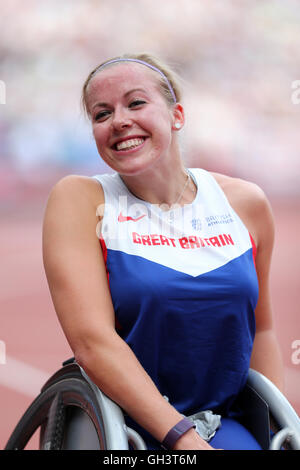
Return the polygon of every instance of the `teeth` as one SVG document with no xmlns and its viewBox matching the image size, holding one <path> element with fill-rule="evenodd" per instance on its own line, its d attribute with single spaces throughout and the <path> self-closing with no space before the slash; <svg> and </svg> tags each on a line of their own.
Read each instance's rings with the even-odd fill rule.
<svg viewBox="0 0 300 470">
<path fill-rule="evenodd" d="M 116 146 L 117 150 L 121 150 L 126 149 L 133 148 L 143 143 L 145 139 L 143 138 L 133 138 L 135 139 L 131 139 L 118 143 Z"/>
</svg>

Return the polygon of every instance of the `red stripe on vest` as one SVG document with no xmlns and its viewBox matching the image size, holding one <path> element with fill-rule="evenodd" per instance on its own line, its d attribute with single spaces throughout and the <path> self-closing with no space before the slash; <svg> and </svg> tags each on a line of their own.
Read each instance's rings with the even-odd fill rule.
<svg viewBox="0 0 300 470">
<path fill-rule="evenodd" d="M 252 236 L 251 235 L 250 231 L 249 234 L 252 245 L 253 260 L 255 268 L 256 268 L 256 258 L 257 250 L 255 242 Z"/>
</svg>

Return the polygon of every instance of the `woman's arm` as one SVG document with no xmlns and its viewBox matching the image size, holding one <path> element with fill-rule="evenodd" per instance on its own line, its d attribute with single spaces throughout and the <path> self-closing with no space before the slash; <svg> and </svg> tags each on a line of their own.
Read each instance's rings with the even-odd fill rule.
<svg viewBox="0 0 300 470">
<path fill-rule="evenodd" d="M 257 238 L 257 246 L 256 267 L 259 285 L 259 297 L 255 313 L 256 319 L 256 332 L 250 366 L 254 369 L 260 372 L 270 379 L 283 393 L 284 391 L 283 364 L 279 347 L 274 328 L 274 324 L 272 312 L 272 305 L 270 291 L 270 273 L 271 261 L 274 243 L 274 221 L 270 205 L 264 194 L 262 193 L 255 198 L 255 219 Z"/>
<path fill-rule="evenodd" d="M 259 297 L 255 312 L 256 324 L 256 332 L 250 366 L 254 369 L 260 372 L 270 379 L 277 387 L 283 391 L 283 368 L 281 355 L 274 328 L 270 291 L 270 270 L 272 254 L 274 242 L 274 222 L 271 207 L 263 191 L 255 184 L 239 179 L 213 173 L 214 177 L 221 187 L 226 195 L 231 205 L 237 213 L 251 234 L 255 242 L 257 250 L 256 261 L 256 268 L 259 285 Z"/>
<path fill-rule="evenodd" d="M 101 193 L 98 182 L 80 176 L 69 176 L 61 180 L 53 189 L 50 195 L 45 213 L 43 231 L 43 255 L 46 274 L 54 306 L 64 332 L 76 359 L 96 385 L 108 396 L 117 403 L 137 422 L 161 442 L 169 430 L 182 419 L 181 414 L 165 400 L 126 343 L 120 338 L 115 329 L 115 317 L 107 280 L 105 265 L 96 232 L 96 227 L 99 220 L 96 214 L 97 205 L 103 202 L 104 198 L 95 197 L 97 185 L 97 195 Z M 209 445 L 192 429 L 177 441 L 175 449 L 212 449 Z"/>
</svg>

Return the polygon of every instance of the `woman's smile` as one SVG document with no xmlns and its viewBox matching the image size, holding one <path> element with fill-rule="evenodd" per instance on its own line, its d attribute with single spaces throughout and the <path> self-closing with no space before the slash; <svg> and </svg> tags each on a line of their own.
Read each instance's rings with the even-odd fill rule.
<svg viewBox="0 0 300 470">
<path fill-rule="evenodd" d="M 113 144 L 112 149 L 118 153 L 119 155 L 122 154 L 126 154 L 132 152 L 142 149 L 147 138 L 146 136 L 129 136 L 127 137 L 119 140 L 115 143 Z"/>
<path fill-rule="evenodd" d="M 147 169 L 164 155 L 171 154 L 172 130 L 172 113 L 164 98 L 157 87 L 157 81 L 152 71 L 145 70 L 144 66 L 136 65 L 123 65 L 103 70 L 100 74 L 93 78 L 88 94 L 93 124 L 93 133 L 98 150 L 103 160 L 114 170 L 123 174 L 133 174 Z"/>
</svg>

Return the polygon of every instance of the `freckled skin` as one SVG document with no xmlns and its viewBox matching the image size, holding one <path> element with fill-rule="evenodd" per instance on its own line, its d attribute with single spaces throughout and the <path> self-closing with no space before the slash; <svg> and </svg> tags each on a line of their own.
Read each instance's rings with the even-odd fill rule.
<svg viewBox="0 0 300 470">
<path fill-rule="evenodd" d="M 129 347 L 115 331 L 115 315 L 108 283 L 105 261 L 99 248 L 99 239 L 95 235 L 95 227 L 100 217 L 97 207 L 105 205 L 103 189 L 93 178 L 74 175 L 70 175 L 59 182 L 51 193 L 46 210 L 43 231 L 43 258 L 48 281 L 58 316 L 76 358 L 91 378 L 103 391 L 156 439 L 161 442 L 169 430 L 183 418 L 162 396 Z M 178 198 L 186 181 L 186 172 L 181 158 L 177 137 L 176 124 L 184 125 L 184 111 L 180 104 L 168 105 L 160 90 L 156 73 L 139 64 L 126 64 L 122 63 L 108 68 L 95 75 L 88 86 L 87 95 L 87 104 L 91 114 L 93 131 L 97 147 L 102 158 L 112 169 L 120 173 L 126 185 L 133 193 L 150 202 L 172 204 Z M 280 357 L 273 329 L 269 283 L 269 271 L 274 235 L 272 214 L 265 196 L 255 185 L 228 176 L 213 174 L 234 209 L 244 222 L 253 236 L 257 247 L 256 267 L 260 288 L 259 300 L 256 309 L 256 336 L 251 361 L 251 367 L 261 372 L 280 386 L 282 375 Z M 192 428 L 177 441 L 174 450 L 203 450 L 211 448 Z M 117 152 L 113 146 L 120 139 L 130 137 L 146 137 L 145 143 L 133 151 Z M 192 181 L 181 198 L 181 204 L 191 203 L 196 194 Z M 169 238 L 169 243 L 173 245 L 174 240 Z M 95 107 L 98 102 L 103 105 Z"/>
<path fill-rule="evenodd" d="M 154 72 L 139 64 L 121 64 L 101 71 L 92 80 L 88 88 L 88 106 L 91 113 L 94 138 L 99 152 L 103 160 L 116 171 L 124 175 L 133 175 L 147 170 L 157 163 L 167 165 L 174 154 L 174 149 L 172 124 L 174 119 L 172 110 L 167 104 L 159 89 L 158 81 Z M 127 136 L 143 136 L 147 139 L 140 151 L 121 155 L 116 152 L 111 146 L 117 140 Z M 106 119 L 96 120 L 98 111 L 107 111 Z M 106 103 L 108 106 L 94 107 L 96 103 Z M 131 103 L 136 99 L 142 103 L 136 106 Z M 128 94 L 132 90 L 137 90 Z"/>
</svg>

